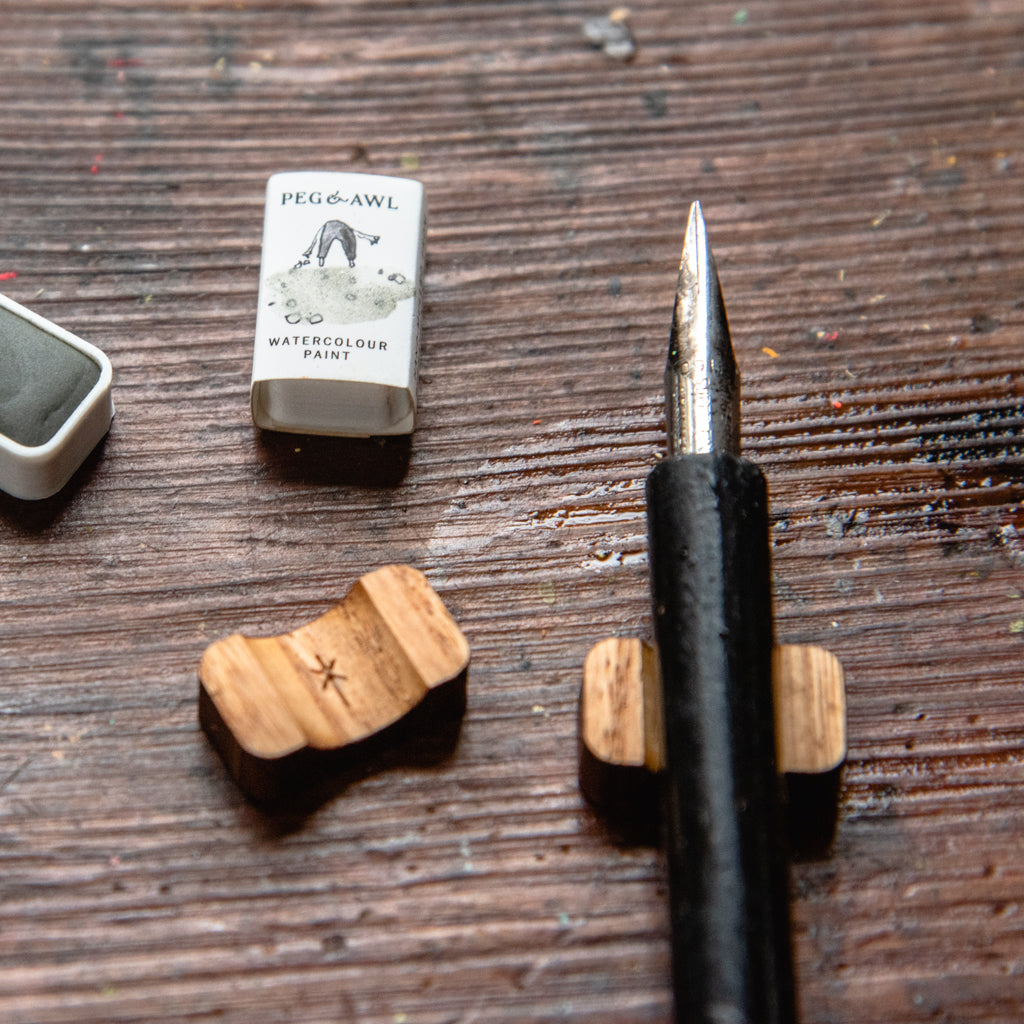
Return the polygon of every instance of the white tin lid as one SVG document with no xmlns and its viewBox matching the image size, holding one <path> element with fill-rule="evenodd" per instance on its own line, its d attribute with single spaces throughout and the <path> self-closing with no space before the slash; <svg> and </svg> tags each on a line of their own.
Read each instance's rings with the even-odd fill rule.
<svg viewBox="0 0 1024 1024">
<path fill-rule="evenodd" d="M 252 416 L 258 427 L 289 432 L 350 436 L 406 434 L 414 429 L 421 283 L 424 257 L 425 207 L 422 183 L 409 179 L 343 172 L 303 171 L 272 175 L 267 188 L 251 391 Z"/>
<path fill-rule="evenodd" d="M 15 497 L 34 500 L 49 497 L 61 489 L 108 430 L 114 413 L 111 397 L 112 368 L 109 360 L 101 350 L 0 294 L 0 488 Z"/>
</svg>

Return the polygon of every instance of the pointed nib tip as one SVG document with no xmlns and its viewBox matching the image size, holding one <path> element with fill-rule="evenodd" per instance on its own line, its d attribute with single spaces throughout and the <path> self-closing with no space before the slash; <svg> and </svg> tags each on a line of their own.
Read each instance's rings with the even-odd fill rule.
<svg viewBox="0 0 1024 1024">
<path fill-rule="evenodd" d="M 706 226 L 700 201 L 694 201 L 690 207 L 683 247 L 684 262 L 688 261 L 695 266 L 698 260 L 699 255 L 704 254 L 708 249 Z"/>
<path fill-rule="evenodd" d="M 690 208 L 678 279 L 665 376 L 670 453 L 719 451 L 739 453 L 739 380 L 714 258 L 710 247 L 700 202 L 694 202 Z"/>
</svg>

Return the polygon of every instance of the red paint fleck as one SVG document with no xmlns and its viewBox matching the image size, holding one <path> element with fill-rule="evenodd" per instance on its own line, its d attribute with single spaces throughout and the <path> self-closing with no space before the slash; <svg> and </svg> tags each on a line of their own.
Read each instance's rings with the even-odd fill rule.
<svg viewBox="0 0 1024 1024">
<path fill-rule="evenodd" d="M 15 271 L 4 271 L 0 273 L 0 281 L 14 279 L 18 277 L 18 273 Z"/>
<path fill-rule="evenodd" d="M 535 419 L 533 422 L 533 425 L 540 425 L 543 421 L 539 419 Z"/>
<path fill-rule="evenodd" d="M 833 408 L 837 411 L 843 409 L 843 404 L 840 400 L 836 399 L 831 402 Z"/>
<path fill-rule="evenodd" d="M 836 331 L 829 332 L 824 335 L 824 340 L 831 342 L 838 340 L 839 333 L 837 329 Z"/>
</svg>

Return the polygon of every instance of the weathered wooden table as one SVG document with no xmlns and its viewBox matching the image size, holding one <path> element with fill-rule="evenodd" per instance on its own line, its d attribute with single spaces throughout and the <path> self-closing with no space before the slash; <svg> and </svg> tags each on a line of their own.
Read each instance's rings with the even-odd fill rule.
<svg viewBox="0 0 1024 1024">
<path fill-rule="evenodd" d="M 636 50 L 628 62 L 586 44 L 582 24 L 610 9 L 582 2 L 4 2 L 0 114 L 0 289 L 105 349 L 115 364 L 116 421 L 105 444 L 57 499 L 0 506 L 0 1020 L 22 1023 L 182 1020 L 324 1022 L 668 1021 L 671 1013 L 663 862 L 657 848 L 619 843 L 581 799 L 576 782 L 576 701 L 585 652 L 605 635 L 650 636 L 642 482 L 662 445 L 661 370 L 687 203 L 701 198 L 719 263 L 745 386 L 743 435 L 772 486 L 778 639 L 826 644 L 847 667 L 850 750 L 832 856 L 794 865 L 792 898 L 804 1022 L 1013 1021 L 1024 1007 L 1024 369 L 1024 8 L 1015 0 L 638 3 L 630 19 Z M 393 757 L 308 816 L 268 817 L 243 800 L 196 724 L 197 664 L 206 644 L 231 632 L 281 633 L 338 602 L 359 575 L 390 561 L 422 568 L 460 622 L 473 648 L 468 707 L 456 752 L 440 765 Z M 404 174 L 425 182 L 430 210 L 418 427 L 409 445 L 260 434 L 250 424 L 248 393 L 264 183 L 270 172 L 306 167 Z"/>
</svg>

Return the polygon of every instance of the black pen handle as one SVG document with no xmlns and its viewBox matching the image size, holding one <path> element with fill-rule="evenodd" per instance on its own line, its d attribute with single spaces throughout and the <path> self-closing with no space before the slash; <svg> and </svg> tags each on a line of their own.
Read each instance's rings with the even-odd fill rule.
<svg viewBox="0 0 1024 1024">
<path fill-rule="evenodd" d="M 771 682 L 773 633 L 766 483 L 755 465 L 730 454 L 690 454 L 667 457 L 650 473 L 647 483 L 648 537 L 656 637 L 661 663 L 666 741 L 666 816 L 676 1017 L 680 1024 L 793 1024 L 795 1016 L 787 863 L 783 842 Z"/>
</svg>

